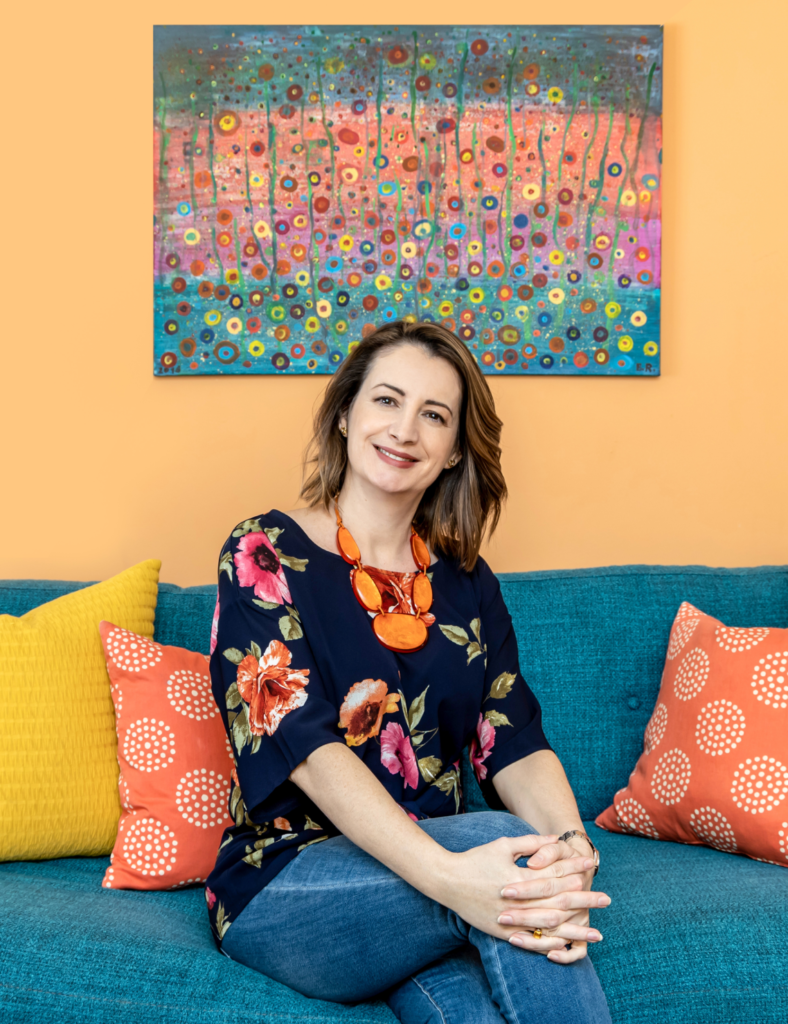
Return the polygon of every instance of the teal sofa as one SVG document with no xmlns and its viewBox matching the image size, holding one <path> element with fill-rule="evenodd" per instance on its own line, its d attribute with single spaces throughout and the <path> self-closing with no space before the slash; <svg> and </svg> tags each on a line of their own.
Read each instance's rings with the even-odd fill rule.
<svg viewBox="0 0 788 1024">
<path fill-rule="evenodd" d="M 681 601 L 687 600 L 730 625 L 788 627 L 788 567 L 735 568 L 627 566 L 585 570 L 504 574 L 499 578 L 519 636 L 521 669 L 542 703 L 546 732 L 566 768 L 588 830 L 602 853 L 598 885 L 613 897 L 610 909 L 594 912 L 606 938 L 591 954 L 606 992 L 615 1024 L 744 1024 L 785 1024 L 788 1019 L 788 869 L 709 849 L 607 833 L 592 823 L 633 769 L 659 686 L 670 626 Z M 383 1001 L 346 1006 L 308 999 L 218 954 L 208 930 L 202 888 L 155 893 L 100 889 L 108 857 L 0 863 L 0 1021 L 37 1024 L 296 1024 L 376 1024 L 395 1020 Z M 215 597 L 214 586 L 183 588 L 161 584 L 155 634 L 159 641 L 206 652 Z M 0 582 L 0 611 L 15 615 L 87 584 L 37 581 Z M 486 806 L 465 764 L 464 785 L 469 811 Z"/>
</svg>

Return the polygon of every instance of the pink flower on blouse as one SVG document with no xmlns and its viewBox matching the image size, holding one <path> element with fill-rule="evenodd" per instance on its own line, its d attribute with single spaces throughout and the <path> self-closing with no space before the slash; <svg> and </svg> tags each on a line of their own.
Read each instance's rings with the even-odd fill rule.
<svg viewBox="0 0 788 1024">
<path fill-rule="evenodd" d="M 205 896 L 209 909 L 212 909 L 216 902 L 216 896 L 210 889 L 206 887 L 205 892 Z"/>
<path fill-rule="evenodd" d="M 395 722 L 390 722 L 380 734 L 381 744 L 381 762 L 393 774 L 401 774 L 405 780 L 405 785 L 415 789 L 418 784 L 419 773 L 415 754 L 411 744 L 410 737 L 405 735 L 401 726 Z"/>
<path fill-rule="evenodd" d="M 217 597 L 214 614 L 212 622 L 210 642 L 210 654 L 213 654 L 217 644 L 218 638 L 218 626 L 220 610 L 219 597 L 217 590 Z"/>
<path fill-rule="evenodd" d="M 472 738 L 469 752 L 474 771 L 479 782 L 487 777 L 487 768 L 483 763 L 489 755 L 495 743 L 495 730 L 491 723 L 483 718 L 481 713 L 477 726 L 477 735 Z"/>
<path fill-rule="evenodd" d="M 291 603 L 292 599 L 283 570 L 272 544 L 264 532 L 250 532 L 240 539 L 234 561 L 236 566 L 239 584 L 245 587 L 253 587 L 255 595 L 261 600 L 277 604 Z"/>
</svg>

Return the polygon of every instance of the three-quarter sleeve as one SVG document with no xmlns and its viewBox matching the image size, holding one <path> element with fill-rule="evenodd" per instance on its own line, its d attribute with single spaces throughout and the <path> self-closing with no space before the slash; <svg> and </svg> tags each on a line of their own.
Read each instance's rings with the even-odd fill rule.
<svg viewBox="0 0 788 1024">
<path fill-rule="evenodd" d="M 538 750 L 552 749 L 542 729 L 541 710 L 538 700 L 523 678 L 520 671 L 517 642 L 512 620 L 503 598 L 499 581 L 487 564 L 480 558 L 478 568 L 481 593 L 481 621 L 486 647 L 486 664 L 483 697 L 475 734 L 470 741 L 470 760 L 486 801 L 492 807 L 505 809 L 491 782 L 496 774 L 510 764 Z"/>
<path fill-rule="evenodd" d="M 337 726 L 338 710 L 326 692 L 276 550 L 265 532 L 258 529 L 228 540 L 220 557 L 218 598 L 211 659 L 212 688 L 232 746 L 243 801 L 252 820 L 256 810 L 288 777 L 294 768 L 319 747 L 332 742 L 343 742 Z"/>
</svg>

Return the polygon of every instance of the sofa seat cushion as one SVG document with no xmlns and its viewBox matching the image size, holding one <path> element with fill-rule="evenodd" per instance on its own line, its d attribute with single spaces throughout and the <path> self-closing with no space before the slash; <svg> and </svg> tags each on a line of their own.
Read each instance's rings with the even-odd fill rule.
<svg viewBox="0 0 788 1024">
<path fill-rule="evenodd" d="M 351 1024 L 393 1024 L 395 1018 L 383 1001 L 346 1006 L 308 999 L 217 953 L 209 931 L 201 888 L 161 892 L 106 890 L 100 887 L 108 858 L 81 858 L 29 863 L 0 863 L 0 936 L 5 966 L 0 978 L 0 1019 L 39 1024 L 137 1024 L 141 1021 L 185 1024 L 346 1023 Z M 591 953 L 609 1000 L 614 1024 L 648 1024 L 661 1019 L 677 1024 L 716 1024 L 720 1021 L 756 1021 L 760 1024 L 783 1024 L 788 1017 L 788 988 L 784 960 L 784 923 L 788 909 L 788 870 L 709 849 L 608 833 L 587 822 L 586 828 L 601 851 L 602 867 L 597 884 L 612 896 L 612 905 L 594 917 L 606 938 Z"/>
</svg>

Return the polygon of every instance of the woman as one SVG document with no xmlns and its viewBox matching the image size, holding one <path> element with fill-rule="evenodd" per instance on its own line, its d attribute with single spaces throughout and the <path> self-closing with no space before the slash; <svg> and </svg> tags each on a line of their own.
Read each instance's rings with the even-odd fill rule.
<svg viewBox="0 0 788 1024">
<path fill-rule="evenodd" d="M 237 824 L 227 831 L 205 891 L 214 934 L 223 953 L 309 996 L 349 1003 L 382 994 L 402 1022 L 522 1022 L 541 1012 L 545 1021 L 610 1022 L 607 1004 L 585 949 L 602 936 L 588 925 L 589 908 L 608 905 L 608 896 L 591 892 L 596 852 L 585 834 L 566 775 L 542 732 L 539 704 L 519 674 L 516 638 L 496 578 L 477 553 L 485 531 L 495 529 L 506 490 L 500 467 L 500 428 L 491 393 L 470 351 L 448 330 L 435 324 L 395 322 L 364 339 L 330 381 L 316 419 L 313 472 L 301 491 L 309 507 L 247 519 L 235 529 L 222 551 L 211 664 L 212 684 L 237 761 L 229 809 Z M 489 804 L 512 811 L 463 814 L 458 762 L 469 741 L 471 762 Z"/>
</svg>

